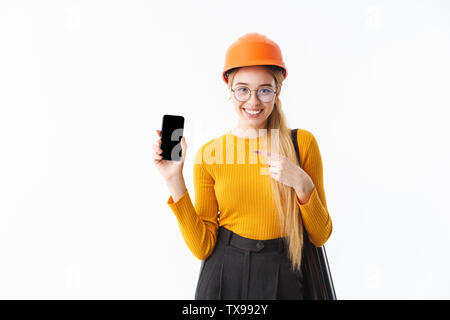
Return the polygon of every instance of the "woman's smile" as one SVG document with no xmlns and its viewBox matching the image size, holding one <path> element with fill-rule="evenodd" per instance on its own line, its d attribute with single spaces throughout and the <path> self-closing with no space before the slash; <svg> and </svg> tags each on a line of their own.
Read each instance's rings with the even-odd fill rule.
<svg viewBox="0 0 450 320">
<path fill-rule="evenodd" d="M 253 119 L 257 118 L 262 114 L 263 108 L 256 109 L 250 108 L 243 108 L 244 112 L 249 118 Z"/>
</svg>

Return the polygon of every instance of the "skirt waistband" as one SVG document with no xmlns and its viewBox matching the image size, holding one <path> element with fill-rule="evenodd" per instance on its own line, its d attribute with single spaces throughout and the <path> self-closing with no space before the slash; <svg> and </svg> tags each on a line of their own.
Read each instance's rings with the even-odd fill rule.
<svg viewBox="0 0 450 320">
<path fill-rule="evenodd" d="M 243 250 L 254 252 L 271 252 L 273 251 L 284 252 L 286 248 L 285 238 L 278 238 L 266 240 L 258 240 L 246 238 L 239 235 L 221 226 L 218 230 L 218 236 L 217 240 L 219 243 L 226 244 L 239 248 Z"/>
</svg>

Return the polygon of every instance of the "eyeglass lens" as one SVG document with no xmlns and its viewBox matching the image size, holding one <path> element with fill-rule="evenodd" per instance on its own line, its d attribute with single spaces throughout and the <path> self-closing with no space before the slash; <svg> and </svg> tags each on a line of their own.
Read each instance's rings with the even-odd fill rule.
<svg viewBox="0 0 450 320">
<path fill-rule="evenodd" d="M 250 89 L 244 86 L 239 86 L 241 87 L 237 87 L 234 91 L 234 94 L 237 100 L 242 101 L 246 101 L 250 98 L 251 94 L 251 93 Z M 259 89 L 257 94 L 259 99 L 264 102 L 268 102 L 272 101 L 274 94 L 274 90 L 266 87 L 267 88 L 261 88 Z"/>
</svg>

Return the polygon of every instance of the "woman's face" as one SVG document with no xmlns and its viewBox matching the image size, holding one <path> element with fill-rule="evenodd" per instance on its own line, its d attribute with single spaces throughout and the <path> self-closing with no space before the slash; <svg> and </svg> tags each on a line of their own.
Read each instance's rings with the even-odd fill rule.
<svg viewBox="0 0 450 320">
<path fill-rule="evenodd" d="M 236 129 L 243 130 L 253 129 L 255 130 L 267 128 L 266 124 L 268 118 L 272 112 L 276 98 L 280 92 L 279 90 L 271 101 L 267 102 L 261 102 L 257 96 L 257 90 L 263 87 L 271 86 L 273 90 L 276 90 L 275 80 L 270 72 L 263 66 L 248 66 L 240 68 L 236 73 L 231 88 L 233 90 L 242 85 L 247 87 L 252 90 L 250 98 L 244 102 L 237 100 L 231 90 L 229 89 L 230 97 L 238 116 L 238 124 Z M 254 110 L 263 110 L 256 117 L 247 113 L 245 109 Z"/>
</svg>

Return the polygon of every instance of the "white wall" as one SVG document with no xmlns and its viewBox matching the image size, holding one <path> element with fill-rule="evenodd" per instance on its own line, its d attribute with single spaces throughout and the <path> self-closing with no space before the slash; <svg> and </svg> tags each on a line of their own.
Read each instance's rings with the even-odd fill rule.
<svg viewBox="0 0 450 320">
<path fill-rule="evenodd" d="M 323 158 L 326 196 L 335 231 L 325 246 L 339 299 L 450 299 L 450 281 L 448 188 L 450 159 L 448 118 L 450 105 L 450 3 L 446 1 L 227 1 L 0 1 L 0 299 L 58 298 L 107 299 L 193 299 L 200 263 L 184 244 L 175 217 L 166 203 L 170 193 L 152 162 L 152 148 L 163 114 L 180 114 L 186 117 L 185 132 L 188 151 L 184 172 L 188 189 L 193 197 L 192 165 L 194 152 L 205 142 L 226 132 L 235 125 L 235 114 L 227 98 L 226 86 L 221 78 L 226 48 L 245 32 L 261 32 L 280 45 L 289 73 L 280 96 L 291 127 L 309 129 L 318 141 Z"/>
</svg>

